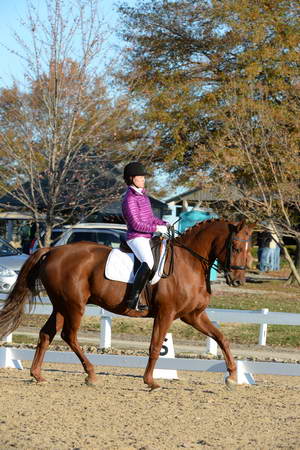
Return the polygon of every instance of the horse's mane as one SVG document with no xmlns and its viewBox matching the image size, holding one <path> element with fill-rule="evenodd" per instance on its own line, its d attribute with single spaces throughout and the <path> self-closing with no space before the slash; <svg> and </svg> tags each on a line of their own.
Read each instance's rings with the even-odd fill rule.
<svg viewBox="0 0 300 450">
<path fill-rule="evenodd" d="M 176 242 L 180 243 L 192 237 L 197 233 L 207 228 L 212 224 L 217 223 L 215 222 L 227 224 L 231 222 L 230 221 L 226 219 L 220 218 L 215 218 L 213 219 L 208 219 L 204 221 L 196 223 L 196 224 L 186 230 L 174 239 L 174 242 Z"/>
</svg>

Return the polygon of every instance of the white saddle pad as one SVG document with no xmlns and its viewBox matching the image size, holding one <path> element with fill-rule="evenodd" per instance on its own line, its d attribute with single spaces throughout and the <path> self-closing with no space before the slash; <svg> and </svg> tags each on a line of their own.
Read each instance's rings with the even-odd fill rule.
<svg viewBox="0 0 300 450">
<path fill-rule="evenodd" d="M 109 254 L 106 264 L 105 269 L 105 277 L 111 280 L 118 281 L 128 283 L 133 283 L 134 279 L 134 257 L 133 253 L 127 253 L 123 252 L 118 249 L 113 249 Z M 167 242 L 163 241 L 162 246 L 162 250 L 160 259 L 157 270 L 154 276 L 150 282 L 150 284 L 154 284 L 159 281 L 163 272 L 164 265 L 166 253 L 165 250 Z"/>
</svg>

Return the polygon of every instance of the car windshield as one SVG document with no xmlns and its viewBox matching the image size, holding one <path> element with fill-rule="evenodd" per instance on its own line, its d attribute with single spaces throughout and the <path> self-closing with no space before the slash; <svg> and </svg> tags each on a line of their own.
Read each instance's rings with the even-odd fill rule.
<svg viewBox="0 0 300 450">
<path fill-rule="evenodd" d="M 51 244 L 50 244 L 51 246 L 55 245 L 57 241 L 58 241 L 61 236 L 63 232 L 63 230 L 52 230 L 51 237 Z"/>
<path fill-rule="evenodd" d="M 101 231 L 89 230 L 81 231 L 77 230 L 73 232 L 68 241 L 68 243 L 73 243 L 83 241 L 88 241 L 95 242 L 99 244 L 103 244 L 114 248 L 118 248 L 120 244 L 120 234 L 125 233 L 119 231 L 114 233 L 107 231 Z"/>
<path fill-rule="evenodd" d="M 0 257 L 11 256 L 19 255 L 21 253 L 13 247 L 2 239 L 0 239 Z"/>
</svg>

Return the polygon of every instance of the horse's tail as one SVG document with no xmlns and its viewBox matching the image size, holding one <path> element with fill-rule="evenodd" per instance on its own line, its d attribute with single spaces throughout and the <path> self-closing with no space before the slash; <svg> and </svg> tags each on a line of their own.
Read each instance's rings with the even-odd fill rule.
<svg viewBox="0 0 300 450">
<path fill-rule="evenodd" d="M 9 334 L 15 330 L 20 324 L 24 311 L 25 304 L 28 300 L 29 306 L 29 311 L 31 311 L 35 304 L 36 288 L 36 283 L 39 277 L 39 268 L 43 257 L 49 252 L 50 248 L 43 248 L 38 250 L 27 259 L 23 265 L 14 286 L 8 296 L 2 309 L 0 309 L 0 338 Z"/>
</svg>

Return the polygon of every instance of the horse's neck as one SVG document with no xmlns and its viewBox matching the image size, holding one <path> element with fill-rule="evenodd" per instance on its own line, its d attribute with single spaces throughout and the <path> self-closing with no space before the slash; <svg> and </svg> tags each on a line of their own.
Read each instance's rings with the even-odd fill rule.
<svg viewBox="0 0 300 450">
<path fill-rule="evenodd" d="M 213 240 L 211 236 L 207 237 L 205 237 L 204 233 L 198 233 L 198 235 L 191 236 L 186 240 L 185 245 L 190 248 L 194 251 L 198 253 L 202 256 L 207 259 L 209 259 L 211 253 Z"/>
<path fill-rule="evenodd" d="M 222 231 L 219 227 L 215 226 L 215 227 L 207 229 L 195 229 L 195 232 L 190 234 L 185 241 L 185 245 L 190 247 L 193 250 L 198 253 L 205 258 L 209 259 L 214 259 L 215 248 L 213 248 L 213 243 L 216 237 L 221 233 L 225 236 L 228 232 L 226 230 Z"/>
</svg>

